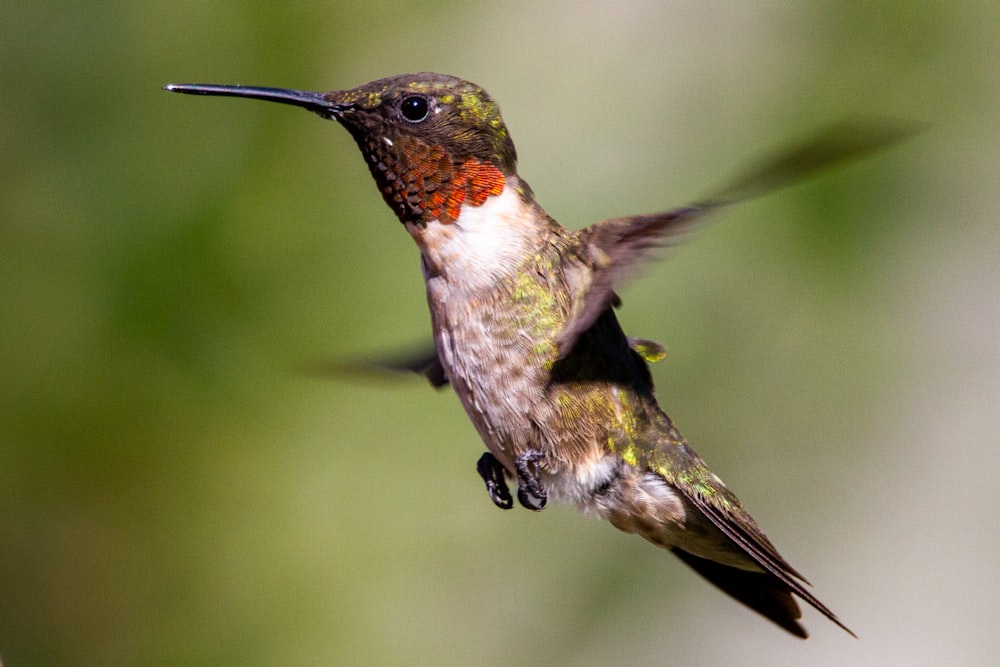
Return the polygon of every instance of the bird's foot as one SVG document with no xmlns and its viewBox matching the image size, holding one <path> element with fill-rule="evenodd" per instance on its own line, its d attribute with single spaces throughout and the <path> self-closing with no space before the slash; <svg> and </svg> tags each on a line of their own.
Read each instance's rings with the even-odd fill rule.
<svg viewBox="0 0 1000 667">
<path fill-rule="evenodd" d="M 495 505 L 502 509 L 511 509 L 513 505 L 513 500 L 504 477 L 504 468 L 496 458 L 490 453 L 486 451 L 477 462 L 477 471 L 484 481 L 490 498 Z"/>
<path fill-rule="evenodd" d="M 534 450 L 528 450 L 519 455 L 514 461 L 518 480 L 518 500 L 523 507 L 535 511 L 540 511 L 546 506 L 547 498 L 547 492 L 541 481 L 541 470 L 538 463 L 542 458 L 542 454 Z"/>
</svg>

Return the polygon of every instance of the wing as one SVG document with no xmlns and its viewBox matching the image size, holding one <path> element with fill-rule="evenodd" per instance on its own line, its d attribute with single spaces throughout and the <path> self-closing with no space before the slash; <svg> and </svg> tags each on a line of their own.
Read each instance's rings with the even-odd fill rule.
<svg viewBox="0 0 1000 667">
<path fill-rule="evenodd" d="M 428 348 L 376 359 L 372 358 L 355 361 L 325 361 L 306 365 L 303 370 L 311 375 L 323 377 L 337 377 L 345 375 L 358 375 L 365 376 L 415 374 L 424 376 L 434 388 L 440 388 L 450 384 L 432 343 Z"/>
<path fill-rule="evenodd" d="M 582 299 L 582 304 L 570 317 L 556 343 L 562 359 L 570 352 L 582 333 L 591 327 L 602 313 L 617 303 L 616 289 L 629 277 L 652 250 L 678 241 L 681 235 L 706 214 L 720 207 L 723 203 L 707 203 L 677 209 L 663 213 L 605 220 L 580 232 L 578 254 L 587 264 L 591 272 L 590 280 Z"/>
<path fill-rule="evenodd" d="M 655 249 L 678 243 L 683 235 L 702 219 L 721 208 L 757 197 L 795 183 L 838 165 L 887 147 L 911 135 L 919 128 L 896 121 L 866 119 L 841 123 L 757 162 L 729 185 L 697 203 L 665 212 L 606 220 L 580 231 L 578 253 L 593 274 L 581 305 L 571 317 L 557 341 L 560 356 L 567 355 L 581 334 L 589 328 L 601 313 L 616 303 L 615 291 Z"/>
<path fill-rule="evenodd" d="M 355 361 L 325 361 L 307 365 L 302 369 L 308 374 L 321 377 L 336 377 L 346 375 L 361 375 L 365 376 L 414 374 L 424 376 L 434 388 L 440 388 L 450 385 L 435 348 L 432 343 L 423 349 L 379 358 L 371 358 Z M 666 349 L 658 342 L 647 339 L 628 337 L 628 343 L 631 349 L 647 362 L 656 363 L 667 356 Z M 652 378 L 646 381 L 652 386 Z"/>
</svg>

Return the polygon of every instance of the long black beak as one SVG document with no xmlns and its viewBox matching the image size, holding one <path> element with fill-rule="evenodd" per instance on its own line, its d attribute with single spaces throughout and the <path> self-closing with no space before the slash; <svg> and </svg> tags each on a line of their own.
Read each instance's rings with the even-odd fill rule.
<svg viewBox="0 0 1000 667">
<path fill-rule="evenodd" d="M 241 97 L 259 99 L 302 107 L 329 119 L 335 118 L 348 107 L 333 101 L 328 97 L 331 93 L 326 93 L 274 88 L 231 85 L 197 84 L 169 84 L 163 87 L 166 91 L 190 94 Z"/>
</svg>

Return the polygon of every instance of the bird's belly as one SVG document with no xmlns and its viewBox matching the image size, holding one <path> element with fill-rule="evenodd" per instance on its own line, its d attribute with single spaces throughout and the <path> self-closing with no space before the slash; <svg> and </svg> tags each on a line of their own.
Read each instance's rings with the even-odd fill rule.
<svg viewBox="0 0 1000 667">
<path fill-rule="evenodd" d="M 549 436 L 559 428 L 559 409 L 550 396 L 550 369 L 557 353 L 552 343 L 561 320 L 532 304 L 519 302 L 515 286 L 499 285 L 492 291 L 471 293 L 440 276 L 427 278 L 428 294 L 438 355 L 451 385 L 487 447 L 510 472 L 514 471 L 514 458 L 530 449 L 543 454 L 542 467 L 549 468 L 549 459 L 556 452 Z"/>
<path fill-rule="evenodd" d="M 488 336 L 478 336 L 462 328 L 439 329 L 435 337 L 440 358 L 450 382 L 465 410 L 486 446 L 510 472 L 514 471 L 514 458 L 528 449 L 542 449 L 541 434 L 537 425 L 544 410 L 544 386 L 530 362 Z"/>
</svg>

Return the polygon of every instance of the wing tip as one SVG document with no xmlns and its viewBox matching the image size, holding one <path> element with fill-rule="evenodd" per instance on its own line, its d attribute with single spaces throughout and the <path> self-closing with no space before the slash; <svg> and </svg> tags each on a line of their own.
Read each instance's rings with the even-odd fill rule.
<svg viewBox="0 0 1000 667">
<path fill-rule="evenodd" d="M 799 623 L 802 613 L 793 595 L 802 595 L 769 572 L 755 572 L 732 567 L 693 555 L 675 547 L 672 552 L 682 561 L 723 592 L 755 611 L 796 637 L 808 639 L 808 631 Z M 853 637 L 857 638 L 856 634 L 847 627 L 828 609 L 808 593 L 802 598 Z"/>
</svg>

